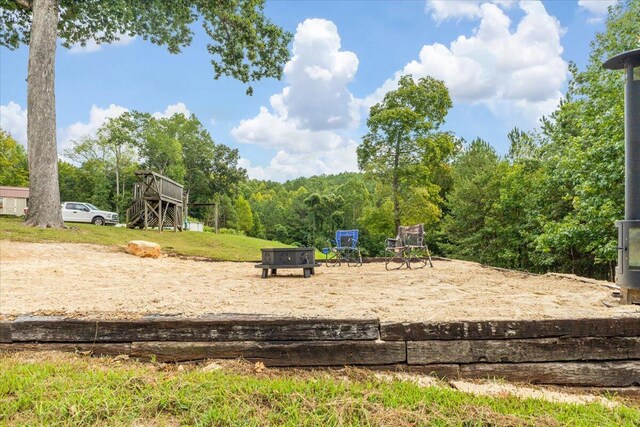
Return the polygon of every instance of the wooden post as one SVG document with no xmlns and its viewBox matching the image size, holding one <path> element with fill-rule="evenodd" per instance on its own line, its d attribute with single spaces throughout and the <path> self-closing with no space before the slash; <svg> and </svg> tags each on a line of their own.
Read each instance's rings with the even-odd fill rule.
<svg viewBox="0 0 640 427">
<path fill-rule="evenodd" d="M 218 234 L 219 232 L 219 219 L 218 202 L 216 202 L 214 207 L 215 225 L 215 233 Z"/>
<path fill-rule="evenodd" d="M 180 209 L 179 210 L 177 204 L 174 208 L 173 217 L 174 215 L 174 232 L 178 232 L 178 225 L 182 223 L 182 208 Z"/>
<path fill-rule="evenodd" d="M 148 207 L 147 202 L 148 201 L 144 200 L 144 229 L 147 230 L 148 226 Z"/>
<path fill-rule="evenodd" d="M 184 222 L 189 219 L 188 218 L 188 210 L 189 196 L 189 192 L 187 191 L 188 192 L 182 194 L 184 195 L 183 201 L 183 205 L 182 214 L 180 220 L 180 228 L 182 232 L 184 228 Z"/>
<path fill-rule="evenodd" d="M 160 197 L 160 200 L 158 202 L 159 211 L 158 213 L 159 217 L 159 221 L 158 225 L 159 227 L 159 231 L 162 232 L 163 230 L 163 217 L 162 204 L 162 200 Z"/>
</svg>

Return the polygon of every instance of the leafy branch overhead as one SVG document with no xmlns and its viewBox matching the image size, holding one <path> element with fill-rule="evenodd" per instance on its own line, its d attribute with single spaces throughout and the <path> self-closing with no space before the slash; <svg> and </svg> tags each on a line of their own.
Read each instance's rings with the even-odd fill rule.
<svg viewBox="0 0 640 427">
<path fill-rule="evenodd" d="M 63 46 L 67 48 L 75 44 L 85 46 L 87 42 L 112 43 L 124 36 L 139 37 L 160 46 L 166 46 L 170 53 L 176 54 L 192 43 L 194 23 L 200 22 L 210 39 L 207 48 L 212 57 L 211 63 L 214 70 L 214 78 L 229 76 L 246 84 L 268 77 L 280 78 L 289 55 L 288 45 L 292 38 L 291 34 L 271 22 L 264 14 L 264 0 L 204 0 L 182 1 L 150 0 L 59 0 L 58 36 Z M 32 0 L 0 0 L 0 46 L 15 50 L 22 44 L 29 44 L 32 19 Z M 248 86 L 247 93 L 252 94 L 252 88 Z"/>
</svg>

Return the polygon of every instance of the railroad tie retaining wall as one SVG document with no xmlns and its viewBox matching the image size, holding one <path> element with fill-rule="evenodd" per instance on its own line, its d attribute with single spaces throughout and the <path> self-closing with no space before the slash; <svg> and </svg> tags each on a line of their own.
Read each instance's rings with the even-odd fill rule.
<svg viewBox="0 0 640 427">
<path fill-rule="evenodd" d="M 43 350 L 77 351 L 100 355 L 126 354 L 143 360 L 153 359 L 164 362 L 179 362 L 221 358 L 242 358 L 253 361 L 261 361 L 268 366 L 338 366 L 349 365 L 430 373 L 450 378 L 477 378 L 498 377 L 513 381 L 580 386 L 621 387 L 640 385 L 640 318 L 539 320 L 535 321 L 481 321 L 390 323 L 376 320 L 275 318 L 256 316 L 213 316 L 194 319 L 154 316 L 133 320 L 91 320 L 25 316 L 9 322 L 0 322 L 0 351 Z"/>
</svg>

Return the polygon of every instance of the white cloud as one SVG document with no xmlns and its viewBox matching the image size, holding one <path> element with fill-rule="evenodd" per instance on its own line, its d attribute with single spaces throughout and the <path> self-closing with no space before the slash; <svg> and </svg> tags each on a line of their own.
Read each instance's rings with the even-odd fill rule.
<svg viewBox="0 0 640 427">
<path fill-rule="evenodd" d="M 128 108 L 113 104 L 108 105 L 105 109 L 92 104 L 89 114 L 89 118 L 87 122 L 79 121 L 60 130 L 58 135 L 59 147 L 59 152 L 63 151 L 71 146 L 72 142 L 86 136 L 92 137 L 96 135 L 98 129 L 109 119 L 117 117 L 130 110 Z M 188 117 L 191 113 L 184 103 L 178 101 L 178 103 L 167 106 L 163 112 L 155 112 L 151 115 L 157 119 L 172 117 L 173 114 L 180 113 Z"/>
<path fill-rule="evenodd" d="M 425 7 L 426 11 L 431 13 L 432 18 L 436 21 L 439 22 L 452 18 L 461 18 L 472 19 L 481 17 L 482 13 L 481 8 L 482 0 L 458 0 L 454 1 L 450 0 L 428 0 Z M 498 4 L 504 7 L 510 7 L 514 2 L 514 0 L 492 0 L 491 3 Z"/>
<path fill-rule="evenodd" d="M 58 151 L 62 152 L 71 146 L 72 142 L 85 136 L 94 137 L 97 131 L 108 119 L 117 117 L 130 110 L 128 108 L 110 103 L 109 107 L 103 108 L 94 105 L 90 108 L 88 122 L 79 121 L 58 130 Z M 15 139 L 26 147 L 27 145 L 27 109 L 22 109 L 20 105 L 12 101 L 5 105 L 0 105 L 0 128 L 8 132 Z M 156 112 L 151 115 L 157 119 L 171 117 L 173 114 L 180 113 L 188 117 L 192 114 L 183 102 L 178 103 L 167 106 L 163 112 Z"/>
<path fill-rule="evenodd" d="M 93 39 L 91 39 L 86 42 L 85 46 L 83 46 L 79 43 L 74 44 L 70 47 L 69 52 L 73 54 L 78 54 L 91 53 L 95 52 L 100 51 L 105 44 L 99 44 Z M 134 41 L 136 37 L 129 36 L 124 34 L 118 36 L 120 39 L 105 45 L 112 46 L 124 46 L 129 44 Z"/>
<path fill-rule="evenodd" d="M 94 137 L 97 131 L 108 119 L 117 117 L 124 113 L 130 111 L 126 108 L 118 105 L 111 104 L 106 108 L 101 108 L 93 104 L 89 113 L 89 118 L 88 122 L 81 122 L 79 121 L 60 130 L 58 138 L 59 152 L 66 149 L 75 141 L 85 136 Z"/>
<path fill-rule="evenodd" d="M 272 158 L 268 166 L 253 166 L 248 159 L 241 158 L 238 165 L 246 169 L 250 178 L 257 179 L 267 179 L 281 182 L 296 177 L 323 174 L 333 174 L 348 171 L 357 171 L 356 153 L 357 143 L 351 139 L 337 149 L 326 151 L 319 150 L 300 153 L 292 153 L 282 150 L 278 151 L 276 156 Z"/>
<path fill-rule="evenodd" d="M 175 114 L 182 114 L 186 117 L 190 117 L 191 113 L 184 103 L 178 101 L 178 103 L 170 105 L 162 112 L 156 112 L 151 115 L 157 119 L 169 118 Z"/>
<path fill-rule="evenodd" d="M 599 15 L 606 15 L 608 11 L 608 7 L 616 3 L 618 0 L 579 0 L 578 5 L 583 8 L 594 14 Z M 589 20 L 592 21 L 592 19 Z"/>
<path fill-rule="evenodd" d="M 587 18 L 586 22 L 589 24 L 598 24 L 604 21 L 602 16 L 594 16 L 592 17 Z"/>
<path fill-rule="evenodd" d="M 472 6 L 477 7 L 480 21 L 471 36 L 461 35 L 448 46 L 442 44 L 424 45 L 417 60 L 413 60 L 364 100 L 363 105 L 367 107 L 380 100 L 386 92 L 395 88 L 399 77 L 405 74 L 411 74 L 415 77 L 432 76 L 445 82 L 455 103 L 483 103 L 497 114 L 507 113 L 533 124 L 542 115 L 552 112 L 561 97 L 561 90 L 567 79 L 567 64 L 561 57 L 563 50 L 560 39 L 564 31 L 555 17 L 549 15 L 540 1 L 521 1 L 518 6 L 525 14 L 513 31 L 511 27 L 512 22 L 503 10 L 504 4 L 474 2 Z"/>
<path fill-rule="evenodd" d="M 317 150 L 331 150 L 339 148 L 345 141 L 337 132 L 327 130 L 323 131 L 315 131 L 300 127 L 295 121 L 270 113 L 265 107 L 261 107 L 259 114 L 251 119 L 242 120 L 236 128 L 232 129 L 231 133 L 238 142 L 248 144 L 255 144 L 265 148 L 280 150 L 286 150 L 291 153 L 305 153 Z"/>
<path fill-rule="evenodd" d="M 270 113 L 266 108 L 262 107 L 259 114 L 252 119 L 242 120 L 238 126 L 230 131 L 238 143 L 257 145 L 269 149 L 277 150 L 276 156 L 272 158 L 268 167 L 253 166 L 245 159 L 241 165 L 246 168 L 251 178 L 276 180 L 281 181 L 295 177 L 357 170 L 356 143 L 335 131 L 330 130 L 316 131 L 300 127 L 295 121 Z"/>
<path fill-rule="evenodd" d="M 7 132 L 17 141 L 26 147 L 27 145 L 27 109 L 22 109 L 20 105 L 12 101 L 11 101 L 6 105 L 0 105 L 0 128 Z"/>
<path fill-rule="evenodd" d="M 341 44 L 337 29 L 333 22 L 322 19 L 308 19 L 298 25 L 293 45 L 293 56 L 284 69 L 287 81 L 290 85 L 280 94 L 272 97 L 272 104 L 289 118 L 297 120 L 303 127 L 315 130 L 346 128 L 358 121 L 355 109 L 351 108 L 353 97 L 346 85 L 354 79 L 358 66 L 358 58 L 353 52 L 341 51 Z"/>
<path fill-rule="evenodd" d="M 263 106 L 255 117 L 243 120 L 230 133 L 240 143 L 257 145 L 277 152 L 267 167 L 252 166 L 247 159 L 243 159 L 241 165 L 247 169 L 250 177 L 280 180 L 301 176 L 357 170 L 355 148 L 357 144 L 343 134 L 358 125 L 360 120 L 358 103 L 347 87 L 355 76 L 358 65 L 358 58 L 353 52 L 342 51 L 339 34 L 334 23 L 323 19 L 308 19 L 298 25 L 293 46 L 293 55 L 284 70 L 288 86 L 270 97 L 270 109 Z"/>
</svg>

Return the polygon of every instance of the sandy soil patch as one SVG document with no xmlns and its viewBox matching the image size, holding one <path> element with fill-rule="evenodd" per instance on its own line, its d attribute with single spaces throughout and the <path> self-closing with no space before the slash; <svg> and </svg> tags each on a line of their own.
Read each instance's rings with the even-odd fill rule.
<svg viewBox="0 0 640 427">
<path fill-rule="evenodd" d="M 580 393 L 575 392 L 555 390 L 550 387 L 532 386 L 511 383 L 495 380 L 454 380 L 447 383 L 451 387 L 463 392 L 482 396 L 507 397 L 513 396 L 522 399 L 532 399 L 543 400 L 553 403 L 565 403 L 586 405 L 596 403 L 611 409 L 620 406 L 619 402 L 604 397 L 586 393 L 582 389 Z M 411 382 L 421 387 L 442 387 L 445 383 L 433 376 L 401 372 L 397 373 L 377 372 L 373 374 L 378 380 L 391 382 L 392 380 Z"/>
<path fill-rule="evenodd" d="M 386 271 L 383 264 L 366 264 L 359 268 L 341 267 L 316 269 L 316 275 L 308 279 L 303 278 L 301 269 L 279 270 L 280 276 L 260 279 L 261 270 L 250 263 L 206 262 L 174 258 L 140 259 L 113 248 L 82 244 L 54 243 L 31 243 L 0 241 L 0 317 L 11 318 L 24 314 L 59 315 L 90 317 L 134 318 L 149 314 L 168 314 L 190 316 L 209 314 L 251 314 L 304 317 L 379 318 L 383 321 L 419 321 L 543 319 L 562 318 L 640 316 L 640 306 L 621 306 L 606 282 L 582 281 L 566 277 L 530 275 L 484 268 L 475 263 L 456 261 L 435 261 L 433 269 Z"/>
</svg>

